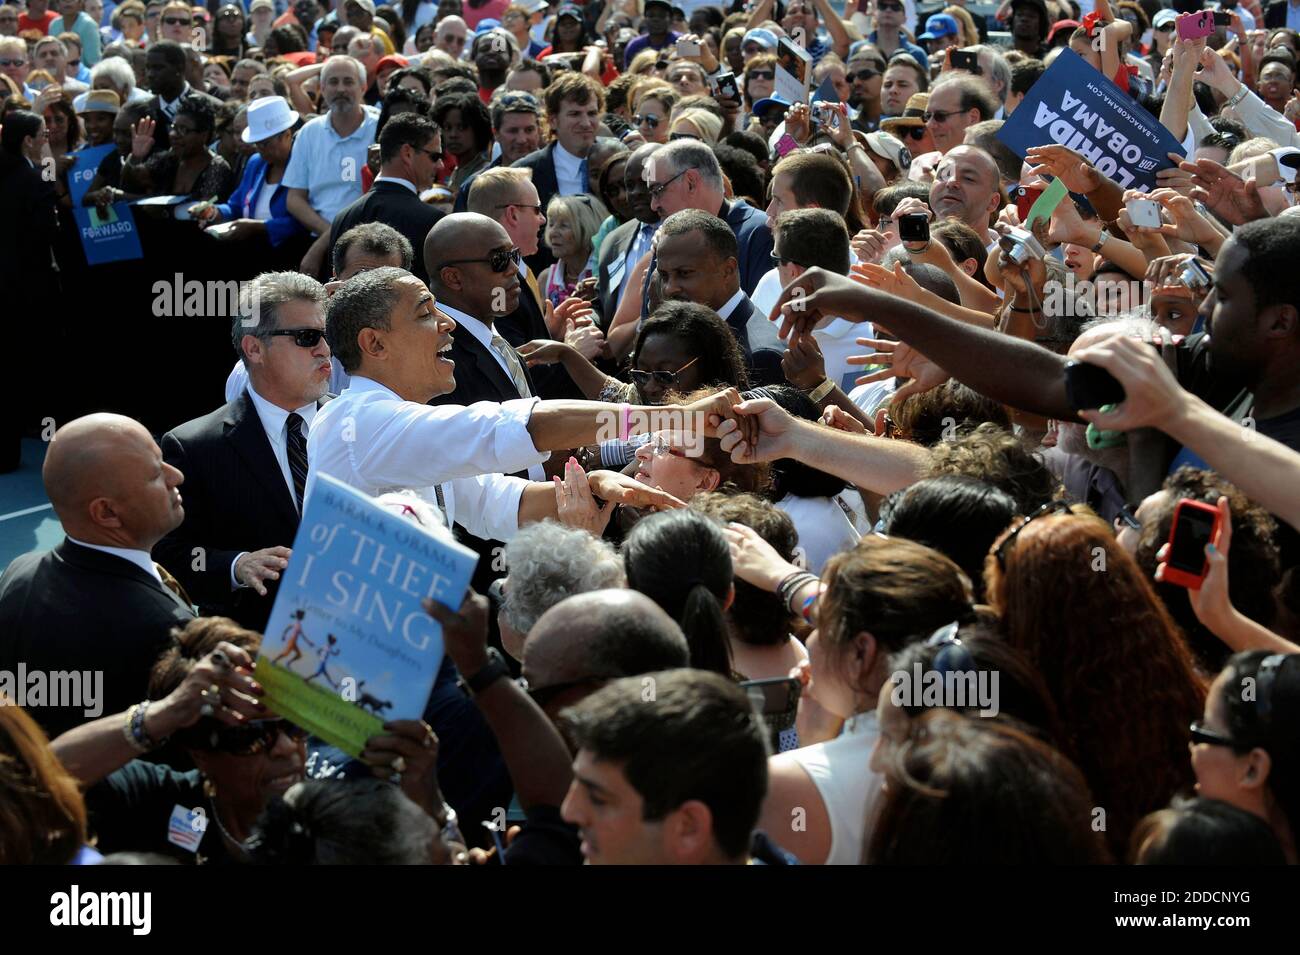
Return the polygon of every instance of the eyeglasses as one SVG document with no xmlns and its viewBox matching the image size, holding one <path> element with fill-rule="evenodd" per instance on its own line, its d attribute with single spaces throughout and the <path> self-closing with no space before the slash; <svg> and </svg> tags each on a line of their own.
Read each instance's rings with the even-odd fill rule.
<svg viewBox="0 0 1300 955">
<path fill-rule="evenodd" d="M 634 114 L 632 118 L 635 125 L 645 125 L 652 129 L 656 129 L 662 121 L 662 117 L 646 114 Z"/>
<path fill-rule="evenodd" d="M 1063 514 L 1068 515 L 1072 513 L 1067 502 L 1060 500 L 1054 500 L 1042 506 L 1032 515 L 1024 519 L 1002 542 L 995 551 L 995 556 L 1000 567 L 1005 569 L 1005 556 L 1008 551 L 1019 535 L 1028 525 L 1039 518 L 1052 514 Z"/>
<path fill-rule="evenodd" d="M 662 196 L 668 187 L 675 181 L 689 171 L 689 166 L 688 169 L 684 169 L 680 172 L 663 183 L 657 183 L 649 186 L 648 190 L 650 197 L 656 199 Z"/>
<path fill-rule="evenodd" d="M 204 741 L 204 748 L 237 756 L 252 756 L 272 750 L 282 733 L 296 744 L 308 736 L 308 732 L 295 724 L 283 719 L 254 720 L 242 726 L 226 726 L 212 730 Z"/>
<path fill-rule="evenodd" d="M 4 59 L 0 59 L 0 67 L 8 68 L 15 67 L 21 67 L 27 64 L 27 59 L 2 58 Z"/>
<path fill-rule="evenodd" d="M 426 150 L 418 149 L 415 151 L 426 156 L 433 162 L 440 162 L 443 160 L 445 153 L 441 151 L 433 150 Z"/>
<path fill-rule="evenodd" d="M 949 117 L 960 114 L 967 111 L 961 110 L 943 111 L 927 111 L 921 115 L 926 124 L 932 121 L 942 122 L 946 122 Z"/>
<path fill-rule="evenodd" d="M 324 335 L 324 331 L 320 329 L 310 328 L 286 329 L 268 332 L 266 337 L 292 337 L 295 345 L 306 348 L 313 348 L 320 342 Z"/>
<path fill-rule="evenodd" d="M 775 70 L 753 70 L 748 73 L 749 80 L 775 80 Z"/>
<path fill-rule="evenodd" d="M 878 2 L 876 6 L 877 11 L 888 11 L 901 12 L 904 8 L 902 4 L 887 2 Z"/>
<path fill-rule="evenodd" d="M 643 387 L 652 379 L 655 383 L 665 387 L 673 386 L 678 382 L 680 373 L 699 360 L 699 355 L 674 372 L 662 371 L 648 371 L 637 369 L 629 369 L 629 375 L 636 385 Z"/>
<path fill-rule="evenodd" d="M 519 208 L 531 210 L 535 214 L 541 215 L 541 204 L 508 203 L 497 205 L 495 208 L 499 209 L 512 208 Z"/>
<path fill-rule="evenodd" d="M 850 81 L 859 80 L 863 82 L 867 82 L 876 77 L 882 75 L 882 71 L 870 69 L 864 69 L 857 71 L 846 71 L 846 78 Z"/>
<path fill-rule="evenodd" d="M 485 263 L 490 265 L 492 271 L 499 273 L 507 273 L 512 265 L 517 268 L 521 258 L 521 252 L 517 247 L 510 250 L 495 249 L 489 252 L 486 258 L 453 260 L 442 263 L 440 267 L 448 267 L 462 264 Z"/>
<path fill-rule="evenodd" d="M 162 23 L 166 25 L 179 26 L 183 25 L 187 26 L 192 24 L 192 19 L 188 18 L 170 17 L 162 17 Z"/>
</svg>

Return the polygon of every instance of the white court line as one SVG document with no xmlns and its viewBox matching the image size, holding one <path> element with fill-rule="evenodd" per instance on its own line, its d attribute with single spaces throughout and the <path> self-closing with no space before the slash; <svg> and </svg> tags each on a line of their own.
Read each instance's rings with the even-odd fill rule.
<svg viewBox="0 0 1300 955">
<path fill-rule="evenodd" d="M 35 513 L 52 508 L 52 504 L 47 503 L 2 515 L 0 515 L 0 521 L 3 521 Z"/>
</svg>

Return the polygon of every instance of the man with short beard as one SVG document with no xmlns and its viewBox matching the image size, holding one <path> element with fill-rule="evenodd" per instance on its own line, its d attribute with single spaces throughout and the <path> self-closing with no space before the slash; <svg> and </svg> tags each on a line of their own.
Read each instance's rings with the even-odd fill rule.
<svg viewBox="0 0 1300 955">
<path fill-rule="evenodd" d="M 857 112 L 851 123 L 854 129 L 864 132 L 872 132 L 877 128 L 882 111 L 881 92 L 883 76 L 886 71 L 886 61 L 883 52 L 876 48 L 861 44 L 852 55 L 847 65 L 846 76 L 851 88 L 849 103 Z"/>
<path fill-rule="evenodd" d="M 328 112 L 307 122 L 297 134 L 292 155 L 281 184 L 290 190 L 287 205 L 288 211 L 311 232 L 320 237 L 303 260 L 303 271 L 313 275 L 320 274 L 331 222 L 340 211 L 361 196 L 361 170 L 366 164 L 368 146 L 375 141 L 379 111 L 361 102 L 366 83 L 365 67 L 349 56 L 336 56 L 327 61 L 320 75 L 321 90 Z"/>
<path fill-rule="evenodd" d="M 502 29 L 490 29 L 485 32 L 477 35 L 472 43 L 470 57 L 479 72 L 480 96 L 486 104 L 490 102 L 492 92 L 504 84 L 509 69 L 518 58 L 517 42 L 512 34 Z"/>
</svg>

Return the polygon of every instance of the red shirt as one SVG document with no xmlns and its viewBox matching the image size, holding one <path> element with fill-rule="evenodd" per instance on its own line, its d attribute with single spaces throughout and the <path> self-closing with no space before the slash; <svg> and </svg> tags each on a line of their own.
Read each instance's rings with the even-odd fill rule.
<svg viewBox="0 0 1300 955">
<path fill-rule="evenodd" d="M 48 35 L 50 25 L 56 20 L 60 18 L 59 14 L 47 10 L 44 19 L 32 19 L 26 11 L 20 14 L 18 20 L 18 27 L 19 33 L 28 30 L 37 30 L 44 35 Z"/>
</svg>

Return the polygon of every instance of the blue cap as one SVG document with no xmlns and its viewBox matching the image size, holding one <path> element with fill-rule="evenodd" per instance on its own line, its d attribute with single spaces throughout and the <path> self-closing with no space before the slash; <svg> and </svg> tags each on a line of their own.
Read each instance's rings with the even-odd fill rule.
<svg viewBox="0 0 1300 955">
<path fill-rule="evenodd" d="M 793 105 L 790 101 L 783 97 L 778 95 L 773 96 L 761 99 L 754 104 L 752 115 L 758 117 L 770 106 L 775 105 L 780 105 L 788 108 Z"/>
<path fill-rule="evenodd" d="M 769 30 L 761 28 L 754 28 L 745 33 L 742 39 L 742 50 L 746 43 L 755 42 L 770 50 L 776 49 L 778 45 L 778 39 L 774 33 Z"/>
<path fill-rule="evenodd" d="M 560 6 L 555 14 L 557 20 L 566 16 L 572 17 L 576 19 L 580 22 L 585 22 L 581 6 L 571 3 L 565 3 Z"/>
<path fill-rule="evenodd" d="M 475 29 L 475 35 L 487 32 L 492 29 L 500 27 L 500 21 L 496 19 L 484 19 L 479 22 Z"/>
<path fill-rule="evenodd" d="M 947 14 L 939 13 L 930 16 L 926 24 L 926 31 L 917 38 L 923 40 L 932 40 L 950 36 L 960 36 L 960 29 L 954 16 Z"/>
</svg>

